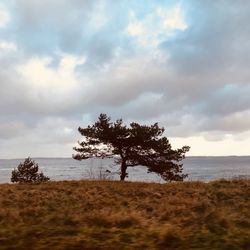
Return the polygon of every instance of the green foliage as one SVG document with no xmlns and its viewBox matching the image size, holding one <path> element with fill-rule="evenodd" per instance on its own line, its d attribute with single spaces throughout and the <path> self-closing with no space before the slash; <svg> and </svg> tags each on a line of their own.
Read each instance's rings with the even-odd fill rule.
<svg viewBox="0 0 250 250">
<path fill-rule="evenodd" d="M 49 177 L 45 176 L 42 172 L 38 173 L 39 166 L 37 166 L 39 165 L 30 159 L 32 158 L 26 158 L 23 163 L 20 163 L 17 168 L 16 170 L 15 168 L 12 172 L 11 182 L 15 183 L 36 183 L 45 182 L 49 180 Z"/>
<path fill-rule="evenodd" d="M 148 172 L 154 172 L 160 175 L 165 181 L 182 181 L 188 175 L 182 174 L 183 169 L 181 162 L 185 157 L 185 153 L 189 151 L 190 147 L 186 146 L 176 150 L 173 150 L 167 138 L 163 136 L 164 128 L 160 128 L 157 123 L 150 126 L 137 124 L 139 123 L 132 122 L 128 128 L 125 124 L 124 126 L 122 119 L 112 122 L 110 117 L 105 114 L 100 114 L 98 121 L 94 124 L 84 128 L 79 127 L 79 132 L 84 138 L 83 142 L 79 142 L 79 147 L 73 147 L 77 154 L 73 155 L 73 158 L 79 160 L 87 159 L 93 157 L 99 157 L 103 158 L 108 157 L 114 157 L 117 164 L 120 164 L 121 168 L 121 173 L 120 177 L 123 181 L 127 175 L 127 167 L 132 167 L 140 165 L 148 167 Z"/>
</svg>

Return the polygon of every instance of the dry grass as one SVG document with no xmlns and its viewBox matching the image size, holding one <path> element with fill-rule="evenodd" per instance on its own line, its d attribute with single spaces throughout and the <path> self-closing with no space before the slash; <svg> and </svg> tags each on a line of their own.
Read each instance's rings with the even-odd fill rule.
<svg viewBox="0 0 250 250">
<path fill-rule="evenodd" d="M 75 181 L 53 182 L 37 185 L 14 185 L 6 184 L 0 185 L 0 249 L 91 249 L 231 249 L 250 249 L 250 180 L 235 180 L 233 181 L 221 181 L 206 183 L 195 182 L 164 184 L 155 184 L 106 181 Z"/>
</svg>

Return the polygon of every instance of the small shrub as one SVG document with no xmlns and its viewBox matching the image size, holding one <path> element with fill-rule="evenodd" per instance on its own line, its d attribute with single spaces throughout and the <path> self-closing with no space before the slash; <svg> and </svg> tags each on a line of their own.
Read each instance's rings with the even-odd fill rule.
<svg viewBox="0 0 250 250">
<path fill-rule="evenodd" d="M 12 171 L 11 182 L 15 183 L 36 183 L 45 182 L 49 180 L 50 178 L 44 175 L 42 172 L 38 173 L 39 167 L 37 163 L 30 158 L 29 157 L 25 159 L 24 162 L 19 164 L 17 168 Z"/>
</svg>

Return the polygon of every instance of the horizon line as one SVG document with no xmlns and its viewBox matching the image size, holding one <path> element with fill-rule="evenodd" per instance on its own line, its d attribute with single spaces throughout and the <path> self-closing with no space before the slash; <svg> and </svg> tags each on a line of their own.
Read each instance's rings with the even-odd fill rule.
<svg viewBox="0 0 250 250">
<path fill-rule="evenodd" d="M 5 158 L 6 157 L 2 158 L 0 156 L 0 160 L 20 160 L 25 159 L 29 157 L 33 159 L 74 159 L 71 157 L 64 157 L 48 156 L 49 157 L 43 156 L 37 156 L 33 157 L 29 156 L 27 157 L 7 158 L 9 157 Z M 250 153 L 249 155 L 193 155 L 187 156 L 184 158 L 188 158 L 197 157 L 195 158 L 201 157 L 205 158 L 206 157 L 250 157 Z"/>
</svg>

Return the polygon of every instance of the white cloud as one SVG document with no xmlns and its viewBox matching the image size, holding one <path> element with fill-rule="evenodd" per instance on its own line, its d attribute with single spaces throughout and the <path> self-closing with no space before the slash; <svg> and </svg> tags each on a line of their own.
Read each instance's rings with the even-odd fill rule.
<svg viewBox="0 0 250 250">
<path fill-rule="evenodd" d="M 11 42 L 4 41 L 0 41 L 0 51 L 4 51 L 8 52 L 13 51 L 13 52 L 17 51 L 17 47 L 15 43 Z"/>
<path fill-rule="evenodd" d="M 142 23 L 138 21 L 136 21 L 134 22 L 129 24 L 127 28 L 127 30 L 128 34 L 132 36 L 136 36 L 143 35 L 145 32 L 144 27 Z"/>
<path fill-rule="evenodd" d="M 48 57 L 41 58 L 35 57 L 37 58 L 32 58 L 24 64 L 17 67 L 17 72 L 24 78 L 26 82 L 32 86 L 41 88 L 42 89 L 55 88 L 58 90 L 66 90 L 71 88 L 75 86 L 78 82 L 77 77 L 75 72 L 75 68 L 79 65 L 84 64 L 86 58 L 65 54 L 63 54 L 58 67 L 56 68 L 51 67 L 50 65 L 52 62 L 52 58 Z"/>
<path fill-rule="evenodd" d="M 66 54 L 62 54 L 58 64 L 49 57 L 33 57 L 24 63 L 14 67 L 14 72 L 19 80 L 18 84 L 14 84 L 21 89 L 22 93 L 20 96 L 22 103 L 19 108 L 24 112 L 25 111 L 32 114 L 44 114 L 48 115 L 48 113 L 60 115 L 67 113 L 68 114 L 74 114 L 74 111 L 81 101 L 83 96 L 82 88 L 86 86 L 88 82 L 84 77 L 78 74 L 77 67 L 85 63 L 85 58 Z"/>
<path fill-rule="evenodd" d="M 188 27 L 185 21 L 184 14 L 182 9 L 180 5 L 176 5 L 175 7 L 169 8 L 158 7 L 152 12 L 148 14 L 142 18 L 138 18 L 135 13 L 130 11 L 129 16 L 130 21 L 126 29 L 126 33 L 130 36 L 135 38 L 138 44 L 138 45 L 146 47 L 157 47 L 160 43 L 173 36 L 176 30 L 184 31 Z"/>
<path fill-rule="evenodd" d="M 102 2 L 97 2 L 99 3 L 95 6 L 92 14 L 89 21 L 89 25 L 95 30 L 98 30 L 102 28 L 108 21 L 108 16 L 106 14 L 106 5 L 104 1 Z"/>
<path fill-rule="evenodd" d="M 137 20 L 135 13 L 132 11 L 130 11 L 129 16 L 130 22 L 127 27 L 126 30 L 126 31 L 130 36 L 134 37 L 144 35 L 146 31 L 144 25 L 142 21 Z"/>
<path fill-rule="evenodd" d="M 6 27 L 6 26 L 8 23 L 10 19 L 10 16 L 7 10 L 2 6 L 0 6 L 0 28 L 2 28 Z"/>
<path fill-rule="evenodd" d="M 158 16 L 159 16 L 163 19 L 162 21 L 162 25 L 164 29 L 169 30 L 184 30 L 188 27 L 184 20 L 184 16 L 183 11 L 180 5 L 177 6 L 170 10 L 167 10 L 162 8 L 158 8 L 156 12 L 157 12 Z"/>
</svg>

